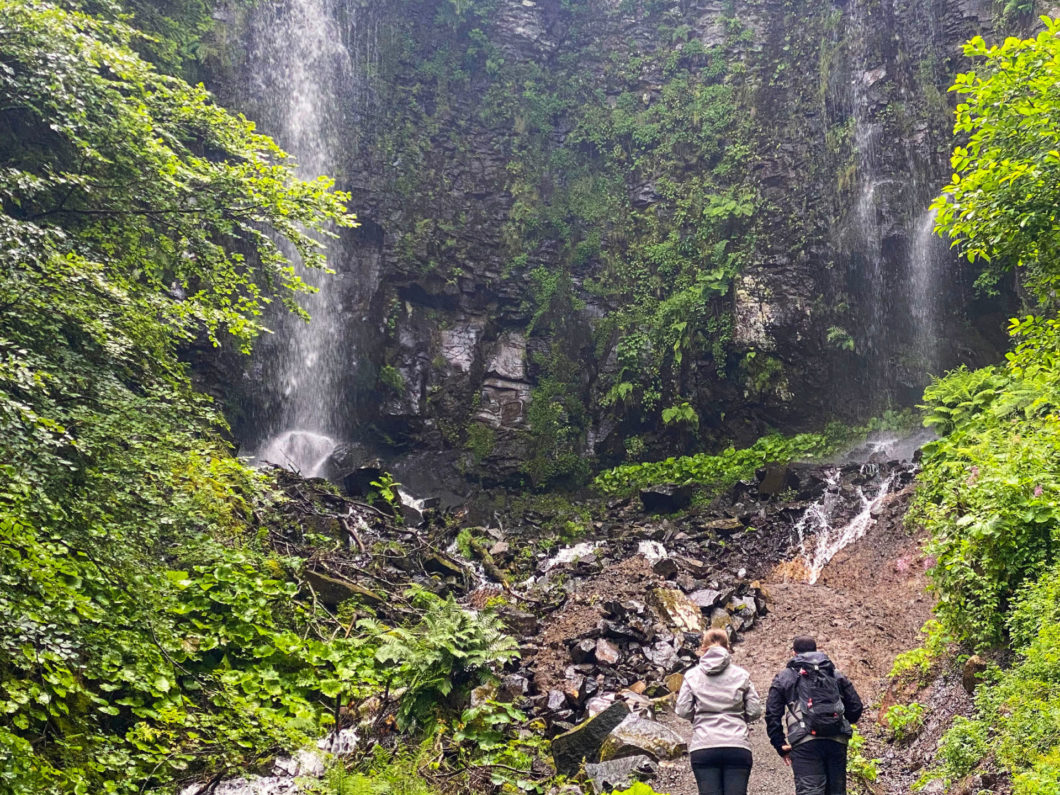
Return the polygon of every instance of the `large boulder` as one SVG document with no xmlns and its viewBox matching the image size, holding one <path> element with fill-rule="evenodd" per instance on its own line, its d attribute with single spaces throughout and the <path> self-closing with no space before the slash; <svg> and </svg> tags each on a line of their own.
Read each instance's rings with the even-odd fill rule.
<svg viewBox="0 0 1060 795">
<path fill-rule="evenodd" d="M 640 490 L 640 497 L 644 510 L 648 513 L 672 513 L 687 508 L 691 502 L 693 491 L 691 485 L 663 484 Z"/>
<path fill-rule="evenodd" d="M 563 775 L 572 775 L 578 771 L 583 761 L 596 761 L 599 757 L 600 748 L 608 736 L 629 714 L 629 707 L 623 702 L 617 701 L 597 715 L 581 723 L 569 731 L 555 737 L 552 742 L 552 753 L 557 772 Z"/>
<path fill-rule="evenodd" d="M 687 744 L 681 736 L 671 729 L 656 721 L 630 715 L 617 726 L 604 741 L 600 749 L 600 760 L 605 761 L 633 756 L 646 755 L 657 761 L 675 759 L 687 753 Z"/>
<path fill-rule="evenodd" d="M 679 589 L 667 588 L 655 588 L 648 594 L 653 605 L 659 612 L 667 627 L 678 632 L 702 632 L 704 627 L 701 608 Z"/>
<path fill-rule="evenodd" d="M 656 763 L 650 756 L 640 755 L 598 763 L 586 765 L 586 773 L 589 778 L 595 793 L 601 794 L 631 788 L 635 782 L 651 779 L 655 776 L 658 768 Z"/>
</svg>

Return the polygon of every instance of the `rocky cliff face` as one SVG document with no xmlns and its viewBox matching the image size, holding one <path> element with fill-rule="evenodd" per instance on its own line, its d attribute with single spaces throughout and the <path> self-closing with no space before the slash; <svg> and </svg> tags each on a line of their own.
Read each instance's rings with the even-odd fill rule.
<svg viewBox="0 0 1060 795">
<path fill-rule="evenodd" d="M 806 0 L 472 0 L 347 0 L 334 3 L 358 75 L 341 97 L 347 125 L 336 172 L 364 226 L 343 240 L 337 263 L 351 338 L 358 341 L 343 406 L 350 435 L 394 451 L 410 448 L 452 451 L 447 461 L 477 478 L 546 482 L 579 477 L 591 455 L 604 462 L 756 435 L 766 426 L 798 427 L 838 415 L 853 418 L 914 399 L 929 370 L 991 355 L 977 329 L 995 326 L 990 307 L 973 302 L 966 277 L 944 253 L 925 253 L 928 203 L 947 175 L 951 108 L 944 91 L 961 65 L 960 43 L 991 26 L 992 5 L 976 0 L 859 0 L 823 4 Z M 283 399 L 267 385 L 244 383 L 235 430 L 251 439 L 264 407 Z M 253 115 L 268 104 L 268 94 L 248 95 L 237 55 L 218 92 Z M 252 371 L 267 380 L 268 345 Z"/>
</svg>

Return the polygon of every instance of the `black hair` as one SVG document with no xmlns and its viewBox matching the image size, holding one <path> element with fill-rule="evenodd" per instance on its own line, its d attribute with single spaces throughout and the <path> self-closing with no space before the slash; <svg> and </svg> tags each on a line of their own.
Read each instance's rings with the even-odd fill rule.
<svg viewBox="0 0 1060 795">
<path fill-rule="evenodd" d="M 813 636 L 797 636 L 793 639 L 792 646 L 793 651 L 797 654 L 817 651 L 817 645 Z"/>
</svg>

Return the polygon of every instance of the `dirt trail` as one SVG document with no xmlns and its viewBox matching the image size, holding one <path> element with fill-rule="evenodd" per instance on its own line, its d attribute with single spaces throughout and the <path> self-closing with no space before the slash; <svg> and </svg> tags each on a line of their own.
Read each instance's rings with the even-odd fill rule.
<svg viewBox="0 0 1060 795">
<path fill-rule="evenodd" d="M 861 723 L 862 732 L 872 737 L 877 716 L 876 708 L 886 686 L 885 678 L 897 653 L 917 646 L 919 629 L 930 616 L 931 599 L 925 594 L 925 562 L 920 551 L 920 543 L 902 528 L 901 518 L 908 495 L 900 495 L 881 515 L 880 519 L 861 541 L 839 553 L 825 569 L 818 584 L 767 582 L 773 601 L 769 615 L 760 620 L 735 649 L 734 662 L 748 669 L 763 701 L 773 676 L 788 661 L 792 636 L 811 633 L 836 664 L 854 682 L 867 707 Z M 749 791 L 757 795 L 791 795 L 794 791 L 791 773 L 769 744 L 762 721 L 752 728 L 754 763 Z M 659 792 L 674 795 L 697 795 L 695 783 L 686 760 L 665 765 L 652 786 Z M 662 718 L 687 736 L 691 733 L 689 724 L 669 714 Z"/>
</svg>

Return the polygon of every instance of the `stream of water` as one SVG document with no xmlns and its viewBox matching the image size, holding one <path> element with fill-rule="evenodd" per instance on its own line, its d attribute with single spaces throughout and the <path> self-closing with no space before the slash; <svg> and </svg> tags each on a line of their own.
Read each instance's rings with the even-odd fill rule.
<svg viewBox="0 0 1060 795">
<path fill-rule="evenodd" d="M 358 8 L 348 0 L 288 0 L 274 4 L 263 4 L 255 9 L 248 39 L 249 91 L 262 112 L 261 124 L 296 159 L 298 176 L 307 179 L 340 173 L 343 137 L 365 81 L 359 79 L 373 53 L 361 53 L 348 45 L 356 38 Z M 300 268 L 300 276 L 316 290 L 299 299 L 312 318 L 308 323 L 290 315 L 273 319 L 276 341 L 268 346 L 262 362 L 263 389 L 270 392 L 273 406 L 253 456 L 259 461 L 276 464 L 310 477 L 319 475 L 342 434 L 347 386 L 359 355 L 344 326 L 350 311 L 352 271 L 337 240 L 329 242 L 329 265 L 338 272 L 334 275 Z"/>
<path fill-rule="evenodd" d="M 807 582 L 815 584 L 824 568 L 837 553 L 862 538 L 875 522 L 873 515 L 876 509 L 891 492 L 896 480 L 896 473 L 893 469 L 884 478 L 875 480 L 872 485 L 856 486 L 856 494 L 861 507 L 853 517 L 842 523 L 837 523 L 837 517 L 846 512 L 849 498 L 840 489 L 841 470 L 835 469 L 828 473 L 826 488 L 821 498 L 807 509 L 796 524 L 794 530 L 801 547 L 801 555 L 808 573 Z M 877 465 L 865 464 L 870 468 Z"/>
</svg>

